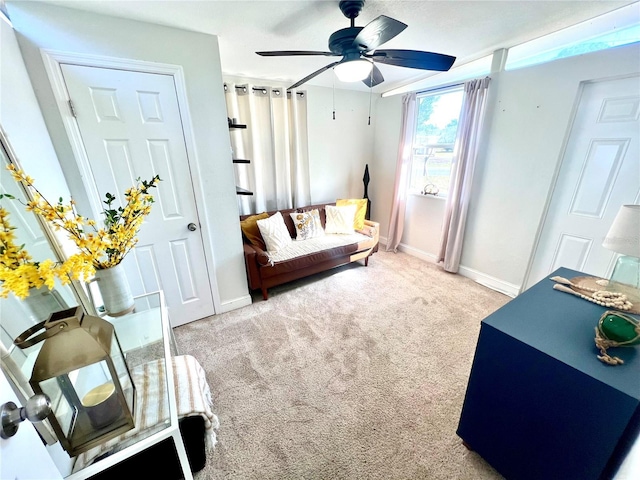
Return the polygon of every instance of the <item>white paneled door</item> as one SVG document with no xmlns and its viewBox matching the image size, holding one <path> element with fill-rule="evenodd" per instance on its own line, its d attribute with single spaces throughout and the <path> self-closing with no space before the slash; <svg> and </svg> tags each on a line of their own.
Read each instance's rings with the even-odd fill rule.
<svg viewBox="0 0 640 480">
<path fill-rule="evenodd" d="M 7 439 L 0 439 L 0 478 L 9 480 L 49 479 L 54 480 L 63 478 L 53 461 L 33 425 L 26 420 L 19 424 L 18 430 L 15 435 Z M 0 405 L 10 401 L 18 407 L 22 406 L 12 389 L 3 371 L 0 371 Z"/>
<path fill-rule="evenodd" d="M 134 295 L 163 289 L 167 303 L 171 325 L 176 326 L 214 314 L 214 307 L 197 212 L 179 106 L 173 76 L 76 65 L 62 64 L 61 68 L 88 160 L 89 177 L 84 182 L 93 198 L 95 211 L 107 192 L 117 195 L 121 206 L 124 201 L 124 191 L 139 179 L 150 179 L 157 173 L 162 180 L 154 192 L 156 202 L 141 228 L 137 248 L 123 261 Z"/>
<path fill-rule="evenodd" d="M 602 242 L 621 205 L 640 202 L 640 77 L 634 76 L 620 79 L 586 82 L 583 87 L 563 159 L 539 241 L 525 286 L 530 287 L 561 266 L 606 278 L 611 274 L 617 254 L 602 247 Z"/>
</svg>

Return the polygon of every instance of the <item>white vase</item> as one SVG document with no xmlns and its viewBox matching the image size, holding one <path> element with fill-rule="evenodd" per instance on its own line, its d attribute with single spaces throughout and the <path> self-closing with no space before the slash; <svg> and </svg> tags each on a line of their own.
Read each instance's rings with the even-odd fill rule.
<svg viewBox="0 0 640 480">
<path fill-rule="evenodd" d="M 25 314 L 29 316 L 34 324 L 46 319 L 54 312 L 69 308 L 56 290 L 49 290 L 47 286 L 43 286 L 38 288 L 32 286 L 29 290 L 29 295 L 22 300 L 23 309 Z"/>
<path fill-rule="evenodd" d="M 106 314 L 113 317 L 124 315 L 134 310 L 134 301 L 122 263 L 115 266 L 105 269 L 96 270 L 95 277 L 103 302 Z"/>
</svg>

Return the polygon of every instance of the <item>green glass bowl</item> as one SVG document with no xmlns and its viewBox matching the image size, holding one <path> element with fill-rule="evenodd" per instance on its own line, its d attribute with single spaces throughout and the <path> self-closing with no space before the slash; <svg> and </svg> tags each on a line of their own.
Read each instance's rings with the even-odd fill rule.
<svg viewBox="0 0 640 480">
<path fill-rule="evenodd" d="M 600 318 L 597 328 L 599 333 L 602 337 L 618 344 L 618 346 L 629 346 L 640 345 L 640 321 L 633 317 L 618 312 L 610 311 L 606 311 Z"/>
</svg>

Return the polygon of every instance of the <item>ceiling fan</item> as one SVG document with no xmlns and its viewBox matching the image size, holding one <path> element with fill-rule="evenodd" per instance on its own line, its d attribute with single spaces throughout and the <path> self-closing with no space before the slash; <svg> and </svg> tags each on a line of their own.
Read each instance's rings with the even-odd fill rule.
<svg viewBox="0 0 640 480">
<path fill-rule="evenodd" d="M 296 50 L 255 52 L 260 56 L 342 56 L 341 60 L 329 64 L 307 76 L 289 87 L 288 90 L 294 89 L 327 70 L 333 68 L 340 81 L 361 81 L 370 88 L 384 82 L 384 77 L 374 63 L 378 63 L 425 70 L 448 71 L 457 57 L 442 54 L 415 50 L 376 49 L 381 45 L 392 39 L 407 28 L 406 24 L 384 15 L 379 16 L 363 27 L 355 27 L 355 20 L 364 6 L 365 0 L 341 0 L 338 7 L 346 17 L 350 19 L 350 27 L 338 30 L 329 37 L 329 51 L 298 51 Z"/>
</svg>

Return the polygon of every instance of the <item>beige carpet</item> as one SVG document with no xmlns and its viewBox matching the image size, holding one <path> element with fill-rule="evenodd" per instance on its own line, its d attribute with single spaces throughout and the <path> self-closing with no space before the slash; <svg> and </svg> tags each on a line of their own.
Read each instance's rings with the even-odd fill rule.
<svg viewBox="0 0 640 480">
<path fill-rule="evenodd" d="M 251 306 L 188 324 L 174 330 L 181 353 L 194 355 L 206 370 L 220 422 L 217 445 L 203 470 L 195 474 L 196 479 L 501 479 L 500 475 L 476 454 L 465 449 L 455 433 L 464 397 L 481 320 L 510 299 L 461 276 L 445 273 L 434 265 L 403 253 L 377 252 L 368 265 L 354 264 L 271 290 L 268 302 L 256 296 Z"/>
</svg>

